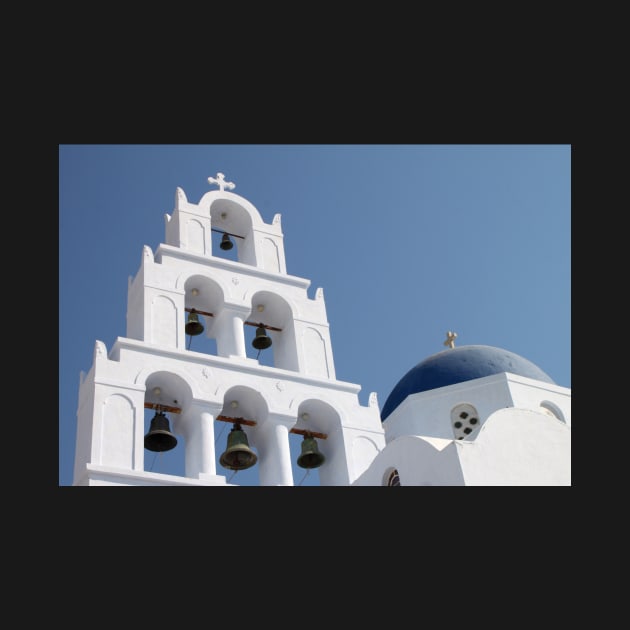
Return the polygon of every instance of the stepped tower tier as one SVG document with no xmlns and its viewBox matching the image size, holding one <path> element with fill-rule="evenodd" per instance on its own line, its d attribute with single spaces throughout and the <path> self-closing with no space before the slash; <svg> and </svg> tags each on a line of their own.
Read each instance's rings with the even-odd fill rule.
<svg viewBox="0 0 630 630">
<path fill-rule="evenodd" d="M 205 194 L 198 204 L 189 203 L 182 188 L 178 188 L 175 197 L 175 206 L 172 216 L 165 214 L 166 232 L 166 244 L 185 252 L 207 256 L 212 256 L 212 242 L 210 236 L 211 231 L 215 230 L 229 235 L 237 251 L 238 261 L 268 272 L 286 274 L 286 267 L 280 214 L 275 215 L 271 224 L 265 224 L 258 211 L 248 200 L 223 188 L 230 182 L 222 182 L 219 190 L 211 191 Z"/>
</svg>

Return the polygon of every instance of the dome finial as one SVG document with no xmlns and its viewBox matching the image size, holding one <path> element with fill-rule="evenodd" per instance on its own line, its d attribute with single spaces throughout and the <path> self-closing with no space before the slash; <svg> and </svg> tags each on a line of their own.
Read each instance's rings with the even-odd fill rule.
<svg viewBox="0 0 630 630">
<path fill-rule="evenodd" d="M 457 338 L 457 333 L 448 330 L 447 335 L 447 339 L 445 340 L 443 345 L 453 348 L 455 347 L 455 338 Z"/>
</svg>

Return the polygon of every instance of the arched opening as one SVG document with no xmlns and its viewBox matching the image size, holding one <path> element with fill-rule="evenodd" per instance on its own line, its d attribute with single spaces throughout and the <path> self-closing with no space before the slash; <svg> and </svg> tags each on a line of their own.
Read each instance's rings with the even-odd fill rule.
<svg viewBox="0 0 630 630">
<path fill-rule="evenodd" d="M 149 374 L 145 383 L 144 412 L 144 471 L 186 477 L 186 447 L 184 437 L 177 433 L 177 419 L 192 397 L 190 387 L 179 375 L 164 371 Z"/>
<path fill-rule="evenodd" d="M 555 404 L 550 401 L 543 401 L 539 404 L 543 412 L 552 417 L 557 419 L 566 424 L 566 420 L 560 408 Z"/>
<path fill-rule="evenodd" d="M 391 468 L 386 471 L 384 476 L 383 485 L 390 487 L 395 486 L 401 486 L 399 471 L 395 468 Z"/>
<path fill-rule="evenodd" d="M 215 419 L 214 431 L 215 435 L 216 470 L 218 475 L 225 475 L 227 483 L 244 486 L 260 486 L 259 470 L 260 462 L 258 449 L 256 443 L 256 427 L 268 415 L 268 406 L 261 393 L 247 386 L 236 385 L 226 390 L 223 399 L 223 407 Z M 226 465 L 221 456 L 228 453 L 228 448 L 233 453 L 234 451 L 253 454 L 256 460 L 252 465 L 245 468 L 232 468 Z"/>
</svg>

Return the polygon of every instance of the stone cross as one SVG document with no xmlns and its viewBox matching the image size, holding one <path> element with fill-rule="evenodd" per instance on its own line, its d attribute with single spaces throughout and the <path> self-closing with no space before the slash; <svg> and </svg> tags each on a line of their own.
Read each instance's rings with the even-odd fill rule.
<svg viewBox="0 0 630 630">
<path fill-rule="evenodd" d="M 219 186 L 219 190 L 222 191 L 226 188 L 231 190 L 235 188 L 235 184 L 231 182 L 226 182 L 224 178 L 224 174 L 220 172 L 217 173 L 217 178 L 209 177 L 207 181 L 211 184 L 216 184 Z"/>
<path fill-rule="evenodd" d="M 458 336 L 456 332 L 448 331 L 447 334 L 447 338 L 444 342 L 444 345 L 454 349 L 455 346 L 455 338 Z"/>
</svg>

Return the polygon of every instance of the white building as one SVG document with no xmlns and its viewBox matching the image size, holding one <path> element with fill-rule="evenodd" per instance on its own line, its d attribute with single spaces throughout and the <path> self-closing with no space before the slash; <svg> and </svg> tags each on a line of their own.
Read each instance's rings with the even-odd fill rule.
<svg viewBox="0 0 630 630">
<path fill-rule="evenodd" d="M 306 293 L 311 281 L 287 274 L 280 214 L 266 225 L 252 203 L 230 191 L 235 187 L 220 173 L 207 181 L 219 188 L 205 194 L 197 204 L 189 203 L 183 190 L 177 188 L 173 215 L 165 215 L 165 242 L 154 251 L 145 245 L 137 276 L 128 280 L 127 337 L 118 337 L 109 352 L 101 341 L 96 341 L 90 373 L 80 375 L 77 437 L 73 485 L 232 486 L 216 466 L 236 470 L 258 465 L 260 485 L 293 486 L 289 433 L 304 436 L 299 462 L 306 469 L 317 467 L 321 486 L 377 485 L 571 485 L 570 438 L 570 389 L 557 386 L 543 371 L 527 360 L 505 350 L 484 346 L 454 346 L 454 334 L 446 340 L 449 348 L 424 360 L 402 377 L 380 412 L 375 392 L 366 407 L 359 404 L 360 385 L 337 380 L 322 288 L 310 299 Z M 146 452 L 184 448 L 186 472 L 181 476 L 152 472 L 145 467 Z M 264 365 L 246 354 L 246 325 L 256 329 L 255 347 L 273 357 L 272 365 Z M 232 424 L 225 453 L 215 453 L 215 426 L 225 422 Z M 221 248 L 236 247 L 236 261 L 212 252 L 211 231 L 224 233 Z M 191 350 L 190 339 L 199 334 L 216 343 L 216 354 Z M 145 409 L 156 410 L 149 432 L 145 432 Z"/>
</svg>

